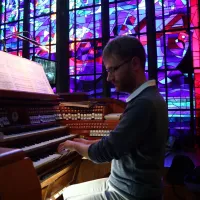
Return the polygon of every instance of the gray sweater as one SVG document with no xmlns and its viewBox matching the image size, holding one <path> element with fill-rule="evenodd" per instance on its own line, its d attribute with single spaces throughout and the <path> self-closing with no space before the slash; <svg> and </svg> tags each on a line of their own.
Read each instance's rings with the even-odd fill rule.
<svg viewBox="0 0 200 200">
<path fill-rule="evenodd" d="M 167 105 L 155 86 L 151 86 L 146 88 L 137 96 L 127 103 L 127 106 L 119 123 L 115 129 L 111 131 L 109 136 L 103 138 L 98 142 L 90 146 L 88 151 L 89 157 L 93 162 L 100 163 L 112 161 L 111 172 L 109 179 L 109 183 L 121 194 L 128 199 L 152 198 L 157 197 L 162 194 L 162 186 L 161 181 L 164 162 L 165 145 L 168 134 L 168 116 Z"/>
</svg>

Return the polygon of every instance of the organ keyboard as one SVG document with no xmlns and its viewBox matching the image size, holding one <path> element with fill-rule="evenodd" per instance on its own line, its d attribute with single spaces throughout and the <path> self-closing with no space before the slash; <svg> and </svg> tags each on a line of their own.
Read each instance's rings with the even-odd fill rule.
<svg viewBox="0 0 200 200">
<path fill-rule="evenodd" d="M 1 124 L 0 129 L 0 147 L 15 149 L 19 149 L 24 152 L 27 157 L 32 161 L 32 166 L 34 169 L 40 182 L 41 191 L 43 200 L 51 197 L 68 185 L 74 181 L 81 162 L 81 156 L 74 152 L 67 154 L 61 155 L 57 153 L 57 148 L 60 143 L 77 137 L 81 137 L 89 139 L 97 139 L 109 135 L 109 131 L 113 130 L 119 121 L 119 119 L 105 118 L 108 114 L 113 113 L 117 115 L 125 109 L 125 103 L 117 100 L 107 98 L 103 99 L 90 99 L 93 105 L 89 107 L 67 106 L 63 106 L 63 103 L 59 103 L 57 95 L 50 95 L 21 92 L 7 91 L 0 91 L 0 120 Z"/>
<path fill-rule="evenodd" d="M 57 154 L 57 148 L 60 143 L 74 138 L 78 136 L 77 134 L 71 134 L 69 130 L 68 126 L 62 124 L 61 122 L 63 119 L 60 111 L 58 97 L 57 95 L 36 94 L 32 93 L 11 91 L 6 91 L 0 90 L 0 120 L 1 124 L 0 129 L 0 148 L 19 149 L 24 152 L 27 157 L 31 159 L 33 168 L 34 168 L 41 185 L 42 200 L 49 198 L 72 182 L 76 171 L 80 164 L 81 160 L 81 156 L 74 152 L 64 155 Z"/>
</svg>

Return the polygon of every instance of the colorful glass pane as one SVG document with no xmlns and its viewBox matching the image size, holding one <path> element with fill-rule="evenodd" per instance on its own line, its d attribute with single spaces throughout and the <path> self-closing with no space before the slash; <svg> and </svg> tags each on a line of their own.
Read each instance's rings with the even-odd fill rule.
<svg viewBox="0 0 200 200">
<path fill-rule="evenodd" d="M 36 18 L 34 24 L 31 18 L 31 21 L 30 26 L 34 26 L 34 28 L 31 27 L 31 30 L 35 30 L 34 31 L 35 40 L 42 45 L 48 45 L 49 43 L 49 36 L 50 22 L 50 18 L 49 16 L 46 16 L 42 17 Z"/>
<path fill-rule="evenodd" d="M 155 16 L 156 20 L 155 21 L 156 31 L 162 31 L 163 29 L 163 25 L 164 19 L 163 12 L 164 8 L 162 4 L 162 1 L 156 0 L 155 1 Z"/>
<path fill-rule="evenodd" d="M 109 5 L 110 25 L 110 36 L 118 35 L 137 34 L 146 32 L 146 24 L 145 20 L 146 14 L 145 8 L 146 9 L 144 1 L 130 0 L 132 1 L 127 1 L 116 3 L 118 4 L 114 3 Z"/>
<path fill-rule="evenodd" d="M 102 28 L 101 13 L 101 6 L 97 6 L 99 7 L 95 7 L 95 13 L 94 18 L 95 16 L 94 28 L 95 36 L 93 37 L 97 38 L 101 38 L 102 36 Z"/>
<path fill-rule="evenodd" d="M 1 19 L 0 17 L 1 22 L 2 23 L 0 24 L 5 23 L 5 15 L 6 9 L 5 4 L 5 0 L 3 0 L 1 2 L 1 4 L 0 13 L 1 11 L 0 15 Z"/>
<path fill-rule="evenodd" d="M 94 4 L 97 5 L 101 3 L 101 0 L 69 0 L 69 9 L 75 9 L 75 8 L 77 9 L 90 6 L 93 6 Z"/>
<path fill-rule="evenodd" d="M 192 27 L 194 27 L 193 31 L 192 40 L 192 47 L 193 59 L 194 75 L 195 101 L 194 108 L 198 110 L 195 112 L 196 116 L 195 116 L 197 120 L 196 119 L 197 135 L 199 135 L 200 137 L 200 128 L 199 130 L 200 124 L 200 83 L 200 30 L 198 26 L 199 26 L 199 9 L 198 0 L 191 0 L 190 5 L 191 18 L 191 23 Z"/>
<path fill-rule="evenodd" d="M 75 8 L 75 0 L 69 0 L 69 8 L 70 10 Z"/>
<path fill-rule="evenodd" d="M 189 1 L 186 0 L 174 1 L 167 0 L 163 1 L 159 0 L 155 0 L 156 19 L 156 30 L 158 31 L 162 31 L 163 27 L 163 22 L 166 30 L 185 28 L 186 26 L 187 20 L 184 19 L 187 19 L 187 5 L 189 8 Z M 164 20 L 163 18 L 164 16 Z"/>
<path fill-rule="evenodd" d="M 69 47 L 71 59 L 70 57 L 70 75 L 74 75 L 75 73 L 75 69 L 76 69 L 76 73 L 77 75 L 84 74 L 94 74 L 94 73 L 96 69 L 96 73 L 101 73 L 102 71 L 102 60 L 101 56 L 102 52 L 102 44 L 100 41 L 96 41 L 96 43 L 92 41 L 87 41 L 89 42 L 81 42 L 71 43 Z M 76 46 L 76 51 L 75 48 L 75 44 Z M 95 70 L 94 68 L 95 66 Z"/>
<path fill-rule="evenodd" d="M 188 77 L 188 74 L 183 74 L 178 70 L 172 70 L 174 71 L 168 71 L 167 74 L 168 83 L 167 81 L 168 87 L 167 86 L 168 91 L 168 108 L 171 109 L 190 109 L 190 89 Z"/>
<path fill-rule="evenodd" d="M 31 0 L 31 8 L 33 7 L 34 9 L 33 10 L 31 9 L 32 12 L 35 12 L 34 14 L 36 15 L 34 16 L 39 16 L 47 14 L 51 13 L 50 12 L 50 0 Z"/>
<path fill-rule="evenodd" d="M 100 40 L 96 40 L 95 43 L 95 51 L 94 49 L 95 55 L 95 63 L 96 61 L 95 65 L 96 65 L 95 67 L 96 73 L 102 73 L 102 42 Z"/>
<path fill-rule="evenodd" d="M 70 11 L 69 14 L 69 39 L 70 41 L 74 41 L 75 39 L 75 13 L 74 15 L 75 11 Z"/>
<path fill-rule="evenodd" d="M 169 122 L 170 134 L 172 135 L 179 136 L 184 135 L 186 136 L 190 131 L 191 115 L 191 111 L 189 110 L 183 110 L 185 111 L 177 110 L 169 110 L 168 113 L 169 118 Z"/>
<path fill-rule="evenodd" d="M 13 0 L 5 1 L 6 0 L 2 1 L 2 11 L 5 12 L 5 17 L 3 14 L 2 17 L 2 23 L 6 23 L 16 21 L 21 20 L 23 19 L 24 11 L 24 1 L 22 0 Z"/>
<path fill-rule="evenodd" d="M 77 40 L 86 39 L 90 39 L 94 38 L 94 21 L 93 8 L 88 8 L 81 10 L 77 10 L 76 13 L 76 36 Z"/>
<path fill-rule="evenodd" d="M 69 74 L 71 75 L 75 75 L 76 71 L 75 73 L 76 67 L 74 66 L 76 66 L 75 51 L 75 43 L 70 43 L 69 46 L 69 58 L 70 56 L 69 61 Z"/>
<path fill-rule="evenodd" d="M 70 76 L 70 93 L 76 92 L 75 84 L 76 78 L 74 76 Z"/>
<path fill-rule="evenodd" d="M 56 3 L 57 5 L 57 0 L 51 0 L 51 13 L 54 12 L 52 13 L 56 13 L 57 6 Z"/>
<path fill-rule="evenodd" d="M 41 51 L 39 54 L 45 55 L 45 58 L 48 57 L 47 54 L 51 54 L 48 56 L 51 57 L 55 59 L 56 47 L 57 46 L 53 44 L 56 44 L 56 14 L 52 14 L 52 15 L 40 17 L 34 18 L 36 19 L 31 18 L 30 21 L 30 29 L 31 35 L 33 35 L 38 44 L 43 45 L 40 47 Z M 33 44 L 30 44 L 30 47 L 33 47 Z M 38 54 L 37 51 L 36 54 Z M 49 46 L 50 44 L 50 48 Z"/>
<path fill-rule="evenodd" d="M 49 59 L 49 55 L 48 51 L 44 51 L 39 47 L 35 47 L 37 48 L 30 48 L 30 53 L 31 57 L 34 56 L 42 58 Z"/>
<path fill-rule="evenodd" d="M 75 36 L 77 41 L 78 40 L 89 39 L 95 38 L 99 38 L 102 37 L 102 33 L 101 16 L 101 7 L 99 6 L 96 7 L 88 8 L 74 11 L 70 11 L 69 15 L 70 17 L 70 27 L 69 25 L 70 33 L 70 40 L 75 40 Z M 76 36 L 75 34 L 74 27 L 74 23 L 76 26 Z M 75 21 L 75 13 L 76 15 L 76 24 Z"/>
<path fill-rule="evenodd" d="M 39 16 L 45 15 L 51 13 L 55 13 L 56 11 L 56 1 L 58 0 L 31 0 L 30 3 L 30 17 Z"/>
<path fill-rule="evenodd" d="M 76 79 L 77 91 L 80 92 L 84 91 L 85 92 L 91 92 L 93 93 L 95 89 L 94 86 L 94 75 L 90 75 L 86 76 L 77 76 Z"/>
<path fill-rule="evenodd" d="M 22 48 L 22 41 L 21 39 L 17 39 L 16 34 L 16 32 L 22 32 L 23 30 L 23 22 L 21 21 L 17 22 L 14 22 L 7 24 L 1 26 L 2 30 L 1 28 L 1 38 L 4 39 L 5 39 L 7 51 L 9 51 L 7 52 L 15 50 L 19 48 Z M 19 25 L 19 30 L 18 28 Z"/>
</svg>

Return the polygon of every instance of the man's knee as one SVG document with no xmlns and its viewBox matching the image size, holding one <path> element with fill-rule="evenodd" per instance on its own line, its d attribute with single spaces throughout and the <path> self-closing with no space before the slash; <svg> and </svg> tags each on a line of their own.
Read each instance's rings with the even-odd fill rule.
<svg viewBox="0 0 200 200">
<path fill-rule="evenodd" d="M 74 190 L 75 192 L 74 186 L 75 188 L 75 185 L 71 185 L 67 187 L 63 190 L 63 196 L 64 200 L 65 200 L 70 197 L 75 195 Z"/>
</svg>

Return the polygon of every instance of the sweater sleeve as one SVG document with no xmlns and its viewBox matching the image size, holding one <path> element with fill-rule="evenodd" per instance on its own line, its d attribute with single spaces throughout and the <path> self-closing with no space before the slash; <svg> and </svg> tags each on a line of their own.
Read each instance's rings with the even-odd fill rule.
<svg viewBox="0 0 200 200">
<path fill-rule="evenodd" d="M 98 142 L 93 144 L 89 146 L 88 153 L 89 157 L 93 162 L 98 163 L 109 162 L 113 159 L 119 159 L 123 156 L 130 153 L 131 149 L 136 148 L 137 146 L 147 133 L 148 135 L 148 128 L 153 124 L 151 123 L 155 120 L 151 120 L 155 118 L 155 108 L 150 100 L 146 99 L 138 99 L 133 103 L 127 106 L 123 114 L 123 116 L 116 128 L 110 132 L 109 136 L 103 138 Z"/>
</svg>

